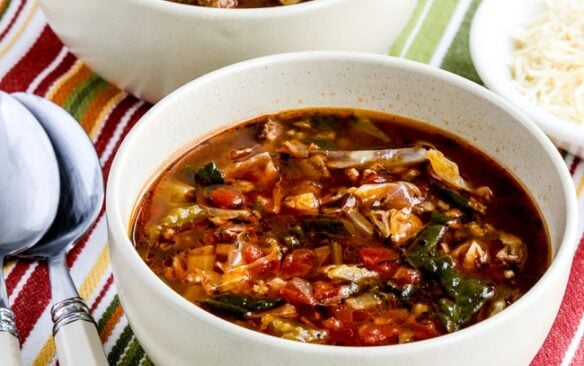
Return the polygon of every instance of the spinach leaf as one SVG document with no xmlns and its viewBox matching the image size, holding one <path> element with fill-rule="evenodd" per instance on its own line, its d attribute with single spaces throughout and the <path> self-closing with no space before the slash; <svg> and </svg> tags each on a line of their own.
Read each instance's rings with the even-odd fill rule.
<svg viewBox="0 0 584 366">
<path fill-rule="evenodd" d="M 446 328 L 448 332 L 452 332 L 458 329 L 461 322 L 462 316 L 462 311 L 461 307 L 452 301 L 445 298 L 439 299 L 439 310 L 438 315 L 440 319 Z"/>
<path fill-rule="evenodd" d="M 203 301 L 202 304 L 210 310 L 215 311 L 241 319 L 253 312 L 267 310 L 283 304 L 283 299 L 269 299 L 265 298 L 257 299 L 253 299 L 249 297 L 241 295 L 230 294 L 221 294 L 210 298 Z"/>
<path fill-rule="evenodd" d="M 337 150 L 336 144 L 333 139 L 322 138 L 318 138 L 313 141 L 321 150 L 332 151 Z"/>
<path fill-rule="evenodd" d="M 437 276 L 448 297 L 439 300 L 439 316 L 449 332 L 457 330 L 470 320 L 494 294 L 494 288 L 485 281 L 465 275 L 457 270 L 451 257 L 445 256 L 438 256 L 436 248 L 439 241 L 446 231 L 446 226 L 434 224 L 429 226 L 415 239 L 410 248 L 406 253 L 407 260 L 413 267 Z"/>
<path fill-rule="evenodd" d="M 437 224 L 433 224 L 428 226 L 425 230 L 421 232 L 411 245 L 409 249 L 405 254 L 408 261 L 415 268 L 424 270 L 431 273 L 437 273 L 439 264 L 436 258 L 436 248 L 439 241 L 442 238 L 446 231 L 446 226 Z"/>
<path fill-rule="evenodd" d="M 387 134 L 382 130 L 369 118 L 365 116 L 359 115 L 354 115 L 354 122 L 353 129 L 360 132 L 359 133 L 368 135 L 381 141 L 388 144 L 391 140 Z"/>
<path fill-rule="evenodd" d="M 224 179 L 222 174 L 215 162 L 210 162 L 197 170 L 195 174 L 195 181 L 200 184 L 204 186 L 224 184 Z"/>
<path fill-rule="evenodd" d="M 449 332 L 452 332 L 461 328 L 464 324 L 470 320 L 494 294 L 494 290 L 492 286 L 485 281 L 465 275 L 456 269 L 450 257 L 444 256 L 437 259 L 439 271 L 439 280 L 449 298 L 440 299 L 439 304 L 439 316 Z"/>
<path fill-rule="evenodd" d="M 314 127 L 321 130 L 327 130 L 336 129 L 339 123 L 341 123 L 341 118 L 336 116 L 330 115 L 313 115 L 309 117 L 310 124 Z"/>
</svg>

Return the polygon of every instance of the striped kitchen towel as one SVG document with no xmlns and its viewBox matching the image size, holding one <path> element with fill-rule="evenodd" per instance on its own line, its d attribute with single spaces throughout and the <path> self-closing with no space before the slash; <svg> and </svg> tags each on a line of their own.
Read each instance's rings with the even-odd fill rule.
<svg viewBox="0 0 584 366">
<path fill-rule="evenodd" d="M 112 86 L 90 70 L 64 47 L 47 24 L 37 0 L 0 0 L 0 89 L 8 92 L 25 91 L 46 97 L 65 107 L 81 124 L 93 141 L 98 152 L 106 180 L 115 153 L 125 135 L 148 109 L 150 105 Z M 119 301 L 110 266 L 105 218 L 103 212 L 87 237 L 68 254 L 68 262 L 74 279 L 97 321 L 100 335 L 111 365 L 150 365 L 151 363 L 132 332 Z M 391 54 L 420 61 L 455 72 L 477 82 L 481 82 L 472 66 L 468 50 L 468 29 L 474 11 L 479 4 L 479 0 L 419 0 L 416 9 L 405 30 L 390 49 Z M 4 267 L 10 301 L 16 314 L 25 365 L 56 365 L 55 349 L 51 334 L 50 307 L 50 292 L 46 265 L 34 262 L 12 261 Z M 584 365 L 584 347 L 581 339 L 584 328 L 582 299 L 584 295 L 584 240 L 576 256 L 566 296 L 554 327 L 532 366 Z M 570 155 L 565 155 L 565 160 L 577 186 L 581 209 L 584 214 L 584 162 Z"/>
</svg>

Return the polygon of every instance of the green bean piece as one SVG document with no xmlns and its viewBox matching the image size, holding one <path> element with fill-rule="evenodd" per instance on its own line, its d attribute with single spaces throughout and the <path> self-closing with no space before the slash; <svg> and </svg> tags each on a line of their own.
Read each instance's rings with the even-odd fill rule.
<svg viewBox="0 0 584 366">
<path fill-rule="evenodd" d="M 432 189 L 436 191 L 442 197 L 458 207 L 458 208 L 462 209 L 467 213 L 472 210 L 469 199 L 457 192 L 435 181 L 431 181 L 430 185 Z"/>
</svg>

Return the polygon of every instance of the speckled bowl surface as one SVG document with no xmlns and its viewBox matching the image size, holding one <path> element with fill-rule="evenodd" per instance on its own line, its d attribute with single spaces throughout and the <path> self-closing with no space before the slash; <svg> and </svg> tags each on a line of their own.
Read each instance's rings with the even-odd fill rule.
<svg viewBox="0 0 584 366">
<path fill-rule="evenodd" d="M 307 52 L 286 54 L 253 60 L 225 68 L 198 79 L 177 90 L 152 108 L 132 130 L 118 152 L 112 167 L 107 188 L 107 215 L 113 268 L 122 303 L 135 334 L 154 361 L 161 365 L 254 365 L 353 366 L 398 365 L 409 366 L 434 365 L 528 365 L 543 342 L 557 313 L 565 288 L 576 243 L 577 208 L 572 180 L 557 150 L 539 129 L 521 113 L 486 89 L 452 74 L 414 62 L 382 56 L 359 53 L 329 52 Z M 306 107 L 354 107 L 404 115 L 453 132 L 493 157 L 514 173 L 532 194 L 544 215 L 553 245 L 553 262 L 543 277 L 527 294 L 498 315 L 458 332 L 429 340 L 400 345 L 363 348 L 326 346 L 299 343 L 261 334 L 226 322 L 189 303 L 164 284 L 140 259 L 129 238 L 130 219 L 137 200 L 161 168 L 189 146 L 212 133 L 253 117 L 267 113 Z"/>
<path fill-rule="evenodd" d="M 221 9 L 182 4 L 161 0 L 40 0 L 41 5 L 51 27 L 74 54 L 105 79 L 143 99 L 154 103 L 179 86 L 214 69 L 251 58 L 277 53 L 304 50 L 337 50 L 385 53 L 405 25 L 415 6 L 416 0 L 316 0 L 294 5 L 252 9 Z"/>
</svg>

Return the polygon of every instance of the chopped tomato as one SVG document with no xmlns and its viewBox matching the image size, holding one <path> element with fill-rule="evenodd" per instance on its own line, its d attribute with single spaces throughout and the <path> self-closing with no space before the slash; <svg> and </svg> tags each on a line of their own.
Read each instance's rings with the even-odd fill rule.
<svg viewBox="0 0 584 366">
<path fill-rule="evenodd" d="M 258 276 L 261 274 L 277 271 L 280 264 L 279 256 L 274 254 L 268 254 L 258 259 L 250 264 L 248 268 L 249 271 L 252 276 Z"/>
<path fill-rule="evenodd" d="M 332 344 L 352 346 L 355 345 L 357 340 L 355 336 L 356 332 L 355 328 L 350 324 L 346 324 L 342 322 L 336 318 L 332 317 L 327 319 L 322 322 L 322 326 L 329 331 L 329 339 Z"/>
<path fill-rule="evenodd" d="M 378 272 L 381 276 L 391 276 L 399 266 L 399 253 L 395 250 L 383 247 L 366 247 L 360 250 L 360 256 L 363 263 L 368 269 Z"/>
<path fill-rule="evenodd" d="M 245 203 L 245 198 L 241 192 L 237 189 L 230 186 L 220 186 L 216 187 L 208 187 L 212 189 L 208 196 L 211 202 L 218 207 L 228 209 L 233 209 L 241 207 Z"/>
<path fill-rule="evenodd" d="M 435 321 L 427 320 L 417 321 L 410 325 L 410 327 L 414 332 L 414 339 L 419 340 L 427 339 L 431 338 L 436 337 L 442 334 L 439 327 Z"/>
<path fill-rule="evenodd" d="M 421 273 L 417 270 L 404 266 L 400 266 L 394 273 L 391 278 L 396 282 L 401 285 L 412 284 L 419 284 L 422 279 Z"/>
<path fill-rule="evenodd" d="M 311 284 L 308 282 L 299 278 L 293 278 L 286 283 L 280 290 L 280 296 L 287 301 L 292 304 L 297 305 L 314 305 L 318 304 L 317 300 L 314 298 Z"/>
<path fill-rule="evenodd" d="M 304 277 L 312 270 L 314 265 L 315 255 L 313 251 L 309 249 L 296 249 L 284 257 L 280 269 L 283 275 L 290 277 Z"/>
<path fill-rule="evenodd" d="M 320 281 L 316 281 L 313 285 L 314 296 L 316 300 L 323 304 L 331 304 L 339 302 L 341 298 L 340 295 L 340 287 L 334 285 L 328 282 Z"/>
<path fill-rule="evenodd" d="M 242 255 L 244 259 L 247 263 L 251 263 L 255 261 L 260 258 L 263 254 L 262 250 L 259 245 L 255 244 L 249 244 L 244 247 L 242 251 Z"/>
</svg>

